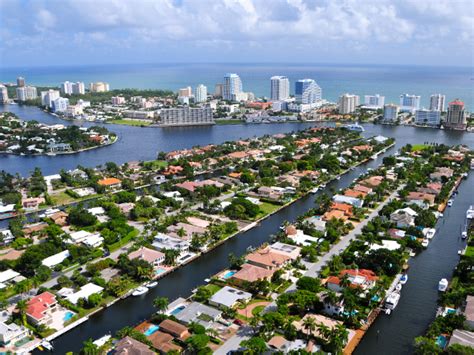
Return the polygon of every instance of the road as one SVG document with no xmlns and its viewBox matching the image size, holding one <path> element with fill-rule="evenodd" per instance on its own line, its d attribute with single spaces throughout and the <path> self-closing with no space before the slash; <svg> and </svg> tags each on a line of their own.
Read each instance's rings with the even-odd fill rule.
<svg viewBox="0 0 474 355">
<path fill-rule="evenodd" d="M 308 268 L 304 276 L 317 277 L 322 268 L 330 261 L 332 257 L 339 254 L 348 247 L 352 240 L 356 239 L 361 233 L 363 228 L 374 218 L 378 215 L 382 208 L 396 197 L 398 193 L 404 186 L 403 184 L 395 191 L 383 202 L 373 210 L 372 210 L 370 214 L 351 231 L 346 235 L 315 263 L 305 263 Z M 218 355 L 224 355 L 234 350 L 239 350 L 241 342 L 251 337 L 253 331 L 250 326 L 242 326 L 239 331 L 225 342 L 215 353 Z M 265 311 L 270 311 L 276 309 L 276 303 L 274 301 L 266 307 Z M 296 288 L 296 283 L 294 283 L 284 292 L 293 292 Z"/>
</svg>

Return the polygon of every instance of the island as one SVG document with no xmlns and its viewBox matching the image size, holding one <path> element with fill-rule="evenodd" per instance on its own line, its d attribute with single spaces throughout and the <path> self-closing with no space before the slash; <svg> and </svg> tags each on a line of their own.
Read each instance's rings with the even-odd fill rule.
<svg viewBox="0 0 474 355">
<path fill-rule="evenodd" d="M 51 125 L 43 124 L 33 120 L 29 121 L 22 120 L 12 113 L 8 112 L 0 113 L 0 154 L 7 154 L 32 155 L 44 155 L 71 154 L 108 145 L 115 143 L 117 139 L 117 135 L 100 126 L 82 127 L 74 125 L 66 126 L 61 124 Z"/>
</svg>

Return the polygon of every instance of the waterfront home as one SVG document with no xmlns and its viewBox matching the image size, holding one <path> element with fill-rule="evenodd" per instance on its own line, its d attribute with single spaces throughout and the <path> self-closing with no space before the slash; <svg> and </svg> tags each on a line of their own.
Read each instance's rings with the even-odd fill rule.
<svg viewBox="0 0 474 355">
<path fill-rule="evenodd" d="M 192 225 L 198 227 L 203 228 L 207 228 L 211 224 L 209 221 L 196 217 L 191 216 L 186 218 L 186 221 Z"/>
<path fill-rule="evenodd" d="M 128 336 L 119 341 L 115 346 L 115 348 L 112 352 L 112 354 L 117 355 L 155 355 L 156 353 L 150 349 L 147 345 Z"/>
<path fill-rule="evenodd" d="M 77 292 L 70 294 L 66 296 L 66 300 L 76 305 L 79 300 L 82 299 L 88 300 L 86 299 L 93 294 L 101 294 L 104 289 L 104 288 L 93 283 L 88 283 L 80 288 Z"/>
<path fill-rule="evenodd" d="M 295 260 L 299 257 L 301 250 L 301 248 L 294 245 L 292 245 L 280 242 L 276 242 L 270 245 L 269 246 L 270 250 L 276 253 L 279 253 L 290 258 L 291 260 Z"/>
<path fill-rule="evenodd" d="M 179 238 L 185 240 L 190 240 L 194 234 L 200 235 L 204 234 L 207 230 L 208 229 L 204 228 L 190 224 L 180 222 L 175 225 L 171 225 L 167 228 L 167 232 L 169 236 L 176 238 Z"/>
<path fill-rule="evenodd" d="M 302 230 L 297 229 L 293 226 L 291 224 L 290 226 L 286 227 L 285 231 L 287 235 L 287 237 L 291 239 L 298 245 L 307 246 L 318 242 L 318 238 L 313 237 L 305 234 Z"/>
<path fill-rule="evenodd" d="M 298 331 L 304 334 L 308 334 L 308 330 L 304 327 L 305 321 L 308 317 L 314 319 L 316 327 L 310 332 L 313 337 L 324 339 L 323 335 L 322 335 L 319 330 L 322 324 L 323 325 L 332 329 L 339 325 L 343 325 L 343 322 L 332 319 L 320 314 L 308 313 L 301 320 L 297 320 L 292 323 Z"/>
<path fill-rule="evenodd" d="M 163 175 L 168 176 L 178 175 L 184 171 L 183 167 L 179 166 L 170 165 L 163 171 Z"/>
<path fill-rule="evenodd" d="M 170 319 L 165 319 L 159 324 L 160 330 L 169 334 L 181 340 L 183 340 L 187 339 L 190 335 L 190 334 L 187 327 L 181 324 Z"/>
<path fill-rule="evenodd" d="M 214 294 L 210 299 L 209 302 L 210 305 L 225 309 L 226 308 L 232 308 L 238 303 L 246 303 L 252 298 L 252 294 L 229 286 L 225 286 Z"/>
<path fill-rule="evenodd" d="M 395 223 L 398 228 L 405 228 L 416 225 L 415 224 L 415 218 L 418 214 L 412 209 L 408 207 L 403 209 L 399 209 L 393 212 L 390 216 L 390 222 Z"/>
<path fill-rule="evenodd" d="M 15 240 L 15 238 L 10 229 L 4 229 L 0 230 L 0 245 L 4 246 L 8 245 Z"/>
<path fill-rule="evenodd" d="M 403 230 L 398 229 L 392 228 L 388 230 L 388 232 L 389 236 L 393 239 L 403 239 L 407 233 Z"/>
<path fill-rule="evenodd" d="M 359 184 L 372 188 L 374 188 L 378 186 L 382 183 L 384 178 L 381 176 L 372 176 L 370 177 L 365 179 L 359 182 Z"/>
<path fill-rule="evenodd" d="M 179 346 L 173 343 L 174 337 L 171 335 L 163 332 L 159 330 L 157 330 L 148 336 L 147 335 L 148 340 L 152 343 L 152 346 L 162 354 L 166 354 L 172 351 L 177 353 L 181 353 L 183 349 Z"/>
<path fill-rule="evenodd" d="M 434 205 L 436 196 L 433 194 L 418 192 L 409 192 L 409 193 L 406 198 L 408 204 L 414 204 L 424 209 Z"/>
<path fill-rule="evenodd" d="M 373 149 L 373 147 L 369 145 L 365 144 L 366 145 L 359 145 L 351 147 L 351 149 L 355 151 L 360 154 L 360 153 L 368 151 L 369 152 L 371 152 Z"/>
<path fill-rule="evenodd" d="M 245 161 L 247 160 L 249 156 L 247 152 L 241 151 L 235 151 L 237 152 L 233 152 L 226 155 L 229 158 L 233 160 Z"/>
<path fill-rule="evenodd" d="M 167 249 L 171 249 L 178 250 L 182 252 L 186 252 L 189 248 L 189 242 L 185 241 L 181 239 L 172 237 L 162 233 L 158 233 L 155 237 L 154 241 L 152 245 L 159 250 Z"/>
<path fill-rule="evenodd" d="M 244 283 L 257 281 L 258 280 L 267 280 L 269 281 L 276 270 L 269 269 L 260 267 L 247 263 L 246 263 L 241 266 L 241 269 L 231 276 L 230 280 L 235 284 L 239 285 Z"/>
<path fill-rule="evenodd" d="M 282 184 L 287 184 L 295 188 L 299 186 L 300 182 L 300 178 L 297 176 L 289 174 L 285 174 L 287 175 L 282 175 L 278 177 L 277 176 L 277 181 Z"/>
<path fill-rule="evenodd" d="M 110 190 L 114 190 L 122 188 L 121 187 L 121 180 L 113 177 L 109 177 L 111 178 L 106 178 L 98 180 L 98 185 L 102 186 Z"/>
<path fill-rule="evenodd" d="M 326 212 L 325 212 L 322 218 L 326 221 L 329 221 L 333 219 L 340 219 L 344 221 L 345 221 L 349 218 L 348 217 L 343 211 L 337 210 L 331 210 Z"/>
<path fill-rule="evenodd" d="M 78 188 L 71 190 L 80 197 L 84 197 L 88 196 L 93 195 L 95 194 L 95 190 L 93 188 L 89 187 L 86 187 L 82 188 Z"/>
<path fill-rule="evenodd" d="M 417 189 L 417 191 L 430 194 L 438 195 L 441 191 L 443 186 L 441 183 L 437 182 L 431 182 L 426 185 L 426 187 L 420 188 Z"/>
<path fill-rule="evenodd" d="M 67 143 L 49 143 L 47 146 L 47 150 L 50 152 L 67 152 L 72 150 L 71 145 Z"/>
<path fill-rule="evenodd" d="M 200 303 L 196 302 L 192 302 L 185 307 L 185 308 L 175 315 L 176 319 L 180 322 L 186 325 L 194 322 L 202 325 L 207 329 L 212 327 L 213 323 L 221 320 L 222 311 L 216 309 Z"/>
<path fill-rule="evenodd" d="M 158 266 L 165 261 L 165 254 L 159 251 L 157 251 L 143 246 L 127 255 L 130 260 L 137 259 L 144 260 L 154 266 Z"/>
<path fill-rule="evenodd" d="M 466 299 L 466 304 L 464 312 L 463 312 L 466 318 L 465 323 L 468 327 L 474 329 L 474 296 L 468 295 Z"/>
<path fill-rule="evenodd" d="M 264 268 L 271 270 L 275 270 L 280 268 L 284 266 L 288 262 L 292 259 L 287 255 L 272 251 L 270 247 L 266 247 L 266 248 L 254 251 L 246 256 L 246 259 L 248 263 L 259 267 Z"/>
<path fill-rule="evenodd" d="M 73 169 L 75 170 L 70 170 L 69 169 L 68 174 L 75 179 L 82 179 L 84 180 L 88 178 L 88 177 L 87 173 L 80 169 Z"/>
<path fill-rule="evenodd" d="M 364 199 L 367 195 L 368 193 L 357 190 L 351 189 L 346 189 L 344 192 L 344 196 L 351 197 L 359 199 Z"/>
<path fill-rule="evenodd" d="M 57 265 L 61 263 L 70 256 L 69 250 L 65 250 L 63 251 L 48 257 L 42 260 L 42 265 L 52 268 Z"/>
<path fill-rule="evenodd" d="M 316 182 L 318 179 L 320 175 L 320 172 L 311 170 L 303 170 L 305 171 L 300 171 L 296 172 L 291 175 L 299 180 L 304 177 L 309 179 L 313 182 Z"/>
<path fill-rule="evenodd" d="M 329 289 L 336 292 L 340 292 L 343 288 L 341 285 L 341 281 L 346 276 L 349 282 L 349 286 L 354 288 L 358 287 L 365 291 L 373 288 L 376 284 L 378 277 L 373 271 L 365 269 L 348 269 L 340 271 L 339 276 L 331 276 L 327 279 L 326 284 Z"/>
<path fill-rule="evenodd" d="M 333 196 L 333 200 L 334 202 L 345 203 L 349 204 L 355 207 L 361 208 L 363 205 L 363 200 L 356 197 L 341 195 L 338 194 Z"/>
<path fill-rule="evenodd" d="M 325 234 L 326 232 L 326 221 L 325 221 L 319 216 L 313 216 L 306 219 L 305 218 L 305 222 L 310 224 L 315 230 L 321 232 Z"/>
<path fill-rule="evenodd" d="M 278 201 L 283 197 L 283 193 L 272 187 L 264 186 L 262 186 L 257 189 L 257 193 L 254 195 L 259 197 L 264 198 L 271 200 Z"/>
<path fill-rule="evenodd" d="M 99 234 L 101 233 L 92 233 L 82 230 L 71 233 L 69 236 L 69 240 L 68 242 L 76 245 L 81 244 L 82 244 L 89 247 L 96 248 L 100 247 L 103 243 L 104 242 L 104 238 Z"/>
<path fill-rule="evenodd" d="M 458 344 L 464 346 L 468 348 L 474 348 L 474 332 L 466 330 L 456 329 L 455 329 L 452 334 L 449 341 L 448 348 L 455 344 Z"/>
<path fill-rule="evenodd" d="M 389 240 L 380 240 L 381 244 L 376 244 L 378 243 L 371 244 L 369 251 L 370 250 L 386 249 L 392 251 L 393 251 L 397 250 L 401 248 L 401 246 L 397 241 Z"/>
<path fill-rule="evenodd" d="M 323 310 L 324 313 L 330 316 L 341 316 L 344 312 L 344 299 L 340 297 L 341 295 L 340 293 L 336 293 L 336 300 L 332 300 L 324 294 L 320 297 L 324 305 Z"/>
<path fill-rule="evenodd" d="M 367 194 L 365 195 L 373 193 L 373 189 L 370 187 L 365 186 L 360 184 L 356 184 L 353 188 L 354 191 L 358 191 Z"/>
<path fill-rule="evenodd" d="M 33 197 L 29 198 L 22 198 L 22 207 L 26 210 L 34 210 L 39 208 L 40 204 L 45 203 L 45 199 L 42 197 Z"/>
<path fill-rule="evenodd" d="M 49 292 L 44 292 L 34 297 L 27 302 L 27 306 L 26 313 L 28 320 L 34 325 L 43 324 L 47 326 L 53 322 L 53 313 L 58 310 L 57 303 L 55 295 Z"/>
<path fill-rule="evenodd" d="M 7 324 L 4 322 L 0 322 L 0 345 L 5 347 L 15 343 L 29 336 L 30 336 L 30 330 L 22 325 L 18 325 L 14 323 Z"/>
<path fill-rule="evenodd" d="M 37 222 L 39 223 L 28 224 L 23 227 L 22 231 L 25 236 L 26 237 L 30 237 L 34 234 L 36 234 L 42 231 L 49 226 L 48 225 L 48 224 L 44 222 Z"/>
<path fill-rule="evenodd" d="M 430 174 L 430 179 L 435 181 L 439 181 L 442 182 L 442 179 L 445 178 L 446 180 L 452 177 L 454 173 L 454 170 L 450 168 L 444 167 L 437 167 L 434 172 Z"/>
<path fill-rule="evenodd" d="M 292 341 L 287 340 L 283 336 L 279 335 L 275 335 L 267 342 L 268 348 L 278 351 L 282 353 L 288 353 L 295 350 L 298 354 L 298 351 L 306 351 L 310 353 L 320 350 L 318 346 L 315 350 L 313 342 L 311 340 L 309 343 L 304 340 L 300 339 L 296 339 Z"/>
<path fill-rule="evenodd" d="M 332 210 L 336 210 L 341 211 L 349 218 L 353 216 L 353 206 L 349 204 L 345 203 L 332 202 L 331 207 Z"/>
</svg>

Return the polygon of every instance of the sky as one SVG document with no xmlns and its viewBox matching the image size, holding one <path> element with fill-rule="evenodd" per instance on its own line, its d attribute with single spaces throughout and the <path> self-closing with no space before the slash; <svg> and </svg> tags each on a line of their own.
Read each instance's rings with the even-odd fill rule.
<svg viewBox="0 0 474 355">
<path fill-rule="evenodd" d="M 404 64 L 457 66 L 474 66 L 474 0 L 189 0 L 0 0 L 0 66 L 8 67 L 25 66 L 48 66 L 90 64 L 154 63 L 190 62 L 221 63 L 276 62 L 285 63 Z"/>
</svg>

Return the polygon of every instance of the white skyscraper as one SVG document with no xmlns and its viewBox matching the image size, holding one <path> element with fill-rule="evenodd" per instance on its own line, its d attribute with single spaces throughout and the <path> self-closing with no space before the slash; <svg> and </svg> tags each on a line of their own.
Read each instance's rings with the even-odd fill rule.
<svg viewBox="0 0 474 355">
<path fill-rule="evenodd" d="M 399 107 L 397 105 L 393 104 L 386 104 L 388 105 L 384 105 L 384 108 L 383 121 L 388 122 L 395 122 L 397 119 L 399 111 Z"/>
<path fill-rule="evenodd" d="M 37 91 L 36 87 L 30 86 L 24 86 L 22 87 L 17 87 L 16 91 L 17 99 L 22 102 L 29 100 L 33 100 L 37 98 Z"/>
<path fill-rule="evenodd" d="M 289 80 L 287 77 L 283 76 L 274 76 L 270 78 L 271 82 L 271 94 L 270 96 L 272 101 L 279 101 L 286 100 L 289 96 Z"/>
<path fill-rule="evenodd" d="M 415 123 L 421 125 L 426 125 L 435 126 L 440 125 L 441 114 L 441 110 L 431 110 L 421 109 L 423 110 L 419 110 L 415 111 Z"/>
<path fill-rule="evenodd" d="M 404 94 L 400 95 L 400 111 L 405 112 L 409 112 L 413 113 L 417 110 L 420 109 L 420 96 L 407 94 Z"/>
<path fill-rule="evenodd" d="M 50 89 L 50 90 L 41 92 L 41 102 L 43 106 L 46 106 L 50 108 L 52 107 L 52 102 L 56 99 L 60 97 L 60 93 L 58 90 L 54 90 Z"/>
<path fill-rule="evenodd" d="M 201 84 L 200 84 L 196 87 L 195 92 L 195 102 L 199 103 L 208 101 L 207 100 L 207 88 L 205 85 Z"/>
<path fill-rule="evenodd" d="M 5 103 L 9 101 L 8 92 L 7 88 L 3 85 L 0 85 L 0 103 Z"/>
<path fill-rule="evenodd" d="M 430 110 L 433 111 L 441 111 L 441 112 L 445 111 L 445 95 L 439 94 L 432 94 L 430 98 Z"/>
<path fill-rule="evenodd" d="M 77 82 L 72 84 L 72 93 L 74 94 L 78 94 L 82 95 L 85 94 L 85 86 L 84 82 Z"/>
<path fill-rule="evenodd" d="M 68 81 L 66 81 L 61 84 L 60 89 L 62 94 L 68 95 L 72 94 L 73 90 L 73 83 Z"/>
<path fill-rule="evenodd" d="M 242 92 L 242 83 L 240 78 L 237 74 L 233 73 L 228 73 L 224 76 L 223 91 L 223 99 L 226 100 L 232 101 L 236 101 L 236 98 L 238 98 Z"/>
<path fill-rule="evenodd" d="M 316 82 L 312 79 L 300 79 L 295 84 L 295 95 L 297 103 L 306 104 L 312 104 L 316 103 L 321 100 L 322 96 L 322 91 Z"/>
<path fill-rule="evenodd" d="M 58 97 L 52 101 L 52 103 L 51 107 L 53 112 L 66 112 L 67 108 L 69 104 L 69 99 L 61 97 Z"/>
<path fill-rule="evenodd" d="M 340 96 L 339 101 L 338 107 L 339 113 L 343 114 L 347 114 L 355 112 L 356 108 L 359 104 L 359 96 L 357 95 L 349 94 L 347 93 Z"/>
<path fill-rule="evenodd" d="M 378 109 L 384 107 L 385 97 L 378 94 L 374 95 L 365 95 L 364 100 L 364 106 L 368 108 Z"/>
</svg>

